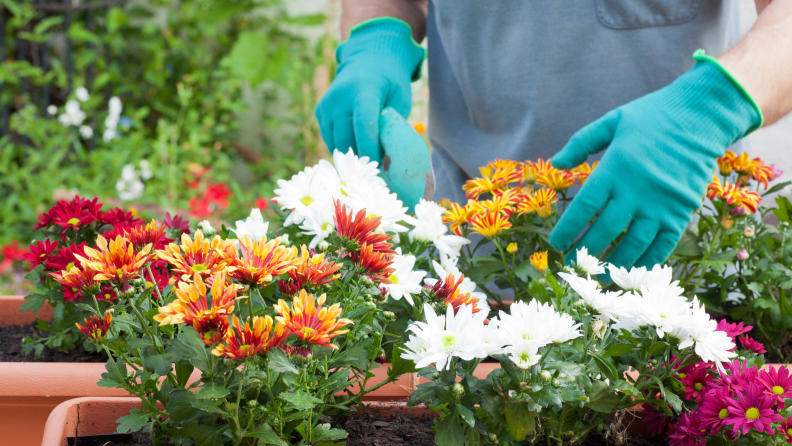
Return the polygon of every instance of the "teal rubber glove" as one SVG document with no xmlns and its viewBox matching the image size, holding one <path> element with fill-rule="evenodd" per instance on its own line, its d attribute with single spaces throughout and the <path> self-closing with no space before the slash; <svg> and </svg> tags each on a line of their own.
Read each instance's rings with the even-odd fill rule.
<svg viewBox="0 0 792 446">
<path fill-rule="evenodd" d="M 722 156 L 726 148 L 749 132 L 760 127 L 763 119 L 759 107 L 740 84 L 713 58 L 699 50 L 692 56 L 697 62 L 692 69 L 667 86 L 611 111 L 574 134 L 565 147 L 550 160 L 554 167 L 564 169 L 571 168 L 586 160 L 589 155 L 605 149 L 601 160 L 550 234 L 550 244 L 560 250 L 568 250 L 589 222 L 594 219 L 575 247 L 586 246 L 592 255 L 600 256 L 619 235 L 626 231 L 607 259 L 618 266 L 651 266 L 664 261 L 676 246 L 694 211 L 699 207 L 707 185 L 713 177 L 717 157 Z"/>
<path fill-rule="evenodd" d="M 371 160 L 380 162 L 382 154 L 378 141 L 380 112 L 387 107 L 392 107 L 405 117 L 409 114 L 412 102 L 410 82 L 417 77 L 426 52 L 412 39 L 412 31 L 408 24 L 398 19 L 386 17 L 366 21 L 352 28 L 349 38 L 337 48 L 336 57 L 339 64 L 334 81 L 318 104 L 315 111 L 322 136 L 329 150 L 339 149 L 345 152 L 351 148 L 360 156 L 368 156 Z"/>
<path fill-rule="evenodd" d="M 391 191 L 397 194 L 398 198 L 407 206 L 410 213 L 414 212 L 415 205 L 423 198 L 431 200 L 434 194 L 434 176 L 432 168 L 430 152 L 425 142 L 409 123 L 395 110 L 387 107 L 380 115 L 380 140 L 384 153 L 380 175 L 385 181 Z"/>
</svg>

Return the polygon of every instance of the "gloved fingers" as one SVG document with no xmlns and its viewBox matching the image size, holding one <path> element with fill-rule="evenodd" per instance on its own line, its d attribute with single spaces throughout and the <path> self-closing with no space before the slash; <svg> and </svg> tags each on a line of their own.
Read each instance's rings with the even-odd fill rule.
<svg viewBox="0 0 792 446">
<path fill-rule="evenodd" d="M 612 198 L 605 206 L 605 207 L 595 219 L 577 245 L 577 247 L 585 246 L 590 254 L 600 258 L 601 254 L 624 230 L 630 223 L 633 216 L 628 207 L 617 198 Z"/>
<path fill-rule="evenodd" d="M 315 110 L 315 116 L 317 120 L 322 138 L 329 152 L 332 154 L 334 147 L 333 128 L 332 121 L 329 117 L 323 110 L 323 101 L 320 101 Z"/>
<path fill-rule="evenodd" d="M 386 102 L 389 106 L 396 110 L 400 115 L 406 119 L 409 116 L 412 104 L 412 96 L 410 88 L 392 88 Z"/>
<path fill-rule="evenodd" d="M 345 117 L 336 119 L 333 126 L 333 147 L 329 150 L 337 149 L 343 153 L 345 153 L 351 149 L 356 153 L 355 146 L 355 139 L 351 115 Z"/>
<path fill-rule="evenodd" d="M 359 96 L 353 116 L 353 125 L 358 156 L 366 156 L 372 161 L 381 163 L 382 156 L 379 141 L 379 117 L 383 107 L 382 99 L 379 95 L 366 94 Z"/>
<path fill-rule="evenodd" d="M 659 224 L 656 220 L 643 218 L 636 218 L 630 225 L 627 231 L 608 258 L 608 262 L 618 266 L 628 268 L 632 267 L 654 241 L 659 229 Z"/>
<path fill-rule="evenodd" d="M 597 174 L 597 170 L 595 170 L 572 201 L 549 236 L 549 242 L 555 248 L 562 251 L 566 251 L 589 222 L 606 203 L 610 195 L 610 191 L 606 177 Z"/>
<path fill-rule="evenodd" d="M 658 233 L 650 246 L 638 260 L 635 264 L 637 266 L 643 266 L 650 268 L 657 264 L 663 263 L 671 253 L 680 239 L 682 232 L 664 230 Z"/>
<path fill-rule="evenodd" d="M 561 169 L 570 169 L 584 162 L 590 155 L 598 152 L 606 148 L 611 142 L 614 136 L 619 116 L 616 110 L 609 112 L 597 120 L 587 125 L 576 132 L 562 149 L 551 158 L 551 164 L 555 167 Z"/>
</svg>

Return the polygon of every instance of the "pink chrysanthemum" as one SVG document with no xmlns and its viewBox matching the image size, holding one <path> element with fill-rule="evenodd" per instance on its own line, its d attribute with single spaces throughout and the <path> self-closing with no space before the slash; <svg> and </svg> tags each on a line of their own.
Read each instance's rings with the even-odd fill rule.
<svg viewBox="0 0 792 446">
<path fill-rule="evenodd" d="M 644 404 L 643 409 L 643 415 L 641 422 L 650 434 L 657 437 L 663 437 L 667 432 L 669 427 L 670 417 L 664 415 L 648 404 Z"/>
<path fill-rule="evenodd" d="M 725 319 L 721 319 L 718 323 L 716 329 L 717 330 L 726 332 L 735 342 L 737 337 L 748 332 L 754 328 L 751 326 L 745 326 L 744 322 L 732 323 L 729 322 Z"/>
<path fill-rule="evenodd" d="M 708 432 L 712 435 L 717 434 L 725 426 L 723 422 L 728 415 L 728 401 L 732 399 L 728 388 L 724 387 L 715 387 L 706 391 L 696 412 L 699 419 L 700 427 Z"/>
<path fill-rule="evenodd" d="M 787 418 L 778 428 L 778 434 L 783 435 L 785 439 L 788 444 L 792 444 L 792 418 Z"/>
<path fill-rule="evenodd" d="M 682 414 L 677 422 L 671 425 L 668 438 L 670 446 L 702 446 L 706 444 L 705 437 L 707 433 L 701 428 L 699 418 L 692 414 L 687 412 Z"/>
<path fill-rule="evenodd" d="M 744 435 L 748 433 L 752 429 L 758 432 L 764 432 L 771 435 L 774 433 L 774 429 L 771 425 L 772 423 L 779 422 L 785 419 L 775 411 L 776 396 L 765 393 L 760 385 L 756 383 L 751 383 L 745 389 L 735 400 L 730 399 L 728 402 L 728 410 L 729 414 L 724 420 L 724 424 L 733 425 L 733 431 L 740 432 Z"/>
<path fill-rule="evenodd" d="M 742 347 L 753 352 L 757 354 L 765 354 L 766 352 L 764 345 L 747 335 L 743 335 L 737 338 L 742 346 Z"/>
<path fill-rule="evenodd" d="M 690 367 L 686 367 L 683 372 L 680 373 L 680 381 L 685 385 L 685 398 L 688 400 L 694 399 L 699 402 L 701 398 L 711 384 L 712 380 L 709 373 L 710 367 L 711 367 L 709 363 L 699 362 Z"/>
<path fill-rule="evenodd" d="M 759 375 L 759 369 L 754 366 L 748 367 L 746 360 L 734 360 L 726 367 L 727 373 L 720 376 L 720 380 L 724 385 L 732 387 L 735 391 L 742 392 L 750 385 L 757 382 Z"/>
<path fill-rule="evenodd" d="M 788 398 L 792 398 L 792 376 L 786 367 L 768 367 L 768 370 L 762 370 L 758 380 L 767 393 L 771 394 L 777 398 L 778 405 L 782 408 L 784 407 L 784 400 Z"/>
</svg>

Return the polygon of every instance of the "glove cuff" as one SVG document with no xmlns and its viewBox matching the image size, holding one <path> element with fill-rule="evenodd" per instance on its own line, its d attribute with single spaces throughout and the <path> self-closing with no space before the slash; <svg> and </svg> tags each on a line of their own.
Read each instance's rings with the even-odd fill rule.
<svg viewBox="0 0 792 446">
<path fill-rule="evenodd" d="M 391 17 L 379 17 L 359 23 L 351 28 L 349 38 L 338 46 L 336 53 L 336 59 L 339 64 L 339 71 L 344 61 L 360 53 L 369 52 L 379 53 L 403 69 L 413 82 L 420 78 L 422 64 L 426 56 L 426 51 L 413 39 L 411 27 L 404 21 Z"/>
</svg>

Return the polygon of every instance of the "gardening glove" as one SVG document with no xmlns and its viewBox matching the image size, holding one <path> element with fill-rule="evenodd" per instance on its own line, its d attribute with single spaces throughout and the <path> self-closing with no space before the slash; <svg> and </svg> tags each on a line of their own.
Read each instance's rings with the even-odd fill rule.
<svg viewBox="0 0 792 446">
<path fill-rule="evenodd" d="M 761 126 L 763 118 L 760 109 L 744 88 L 713 58 L 699 50 L 692 56 L 697 62 L 692 69 L 667 86 L 613 110 L 574 134 L 565 147 L 551 159 L 552 166 L 562 169 L 569 169 L 585 161 L 589 155 L 605 150 L 598 167 L 593 171 L 551 233 L 549 242 L 558 249 L 567 251 L 589 222 L 590 226 L 576 246 L 586 246 L 592 255 L 600 255 L 621 234 L 626 231 L 607 259 L 618 266 L 651 266 L 664 261 L 675 247 L 694 212 L 699 206 L 707 185 L 713 176 L 717 157 L 722 156 L 726 148 L 743 136 Z"/>
<path fill-rule="evenodd" d="M 366 21 L 352 28 L 348 39 L 337 48 L 336 55 L 338 65 L 335 78 L 315 110 L 322 136 L 329 150 L 339 149 L 345 152 L 351 147 L 358 156 L 366 156 L 380 164 L 382 153 L 378 140 L 380 112 L 386 107 L 392 107 L 406 118 L 411 108 L 411 80 L 417 79 L 426 52 L 412 38 L 412 31 L 408 24 L 395 18 L 385 17 Z"/>
</svg>

